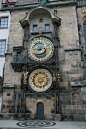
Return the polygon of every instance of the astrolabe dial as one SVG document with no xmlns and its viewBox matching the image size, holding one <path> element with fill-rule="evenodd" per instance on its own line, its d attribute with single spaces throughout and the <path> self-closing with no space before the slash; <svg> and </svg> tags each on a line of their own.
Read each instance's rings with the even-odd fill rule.
<svg viewBox="0 0 86 129">
<path fill-rule="evenodd" d="M 50 72 L 48 70 L 44 69 L 38 69 L 34 70 L 30 75 L 29 78 L 29 84 L 32 90 L 33 89 L 34 91 L 41 92 L 45 91 L 51 86 L 52 82 L 52 76 Z"/>
<path fill-rule="evenodd" d="M 45 43 L 38 41 L 40 42 L 35 43 L 32 47 L 32 52 L 35 54 L 41 54 L 45 52 L 46 50 L 46 44 L 43 44 Z"/>
<path fill-rule="evenodd" d="M 38 37 L 40 38 L 34 38 L 28 45 L 28 57 L 29 57 L 33 60 L 41 62 L 41 61 L 45 61 L 49 59 L 53 56 L 54 48 L 53 44 L 51 40 L 43 37 Z"/>
</svg>

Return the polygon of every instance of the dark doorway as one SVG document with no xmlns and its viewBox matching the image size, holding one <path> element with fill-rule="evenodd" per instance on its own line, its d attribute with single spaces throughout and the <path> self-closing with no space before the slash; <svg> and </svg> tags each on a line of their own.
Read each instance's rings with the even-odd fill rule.
<svg viewBox="0 0 86 129">
<path fill-rule="evenodd" d="M 37 119 L 42 120 L 44 119 L 44 107 L 43 102 L 42 104 L 41 102 L 37 104 Z"/>
</svg>

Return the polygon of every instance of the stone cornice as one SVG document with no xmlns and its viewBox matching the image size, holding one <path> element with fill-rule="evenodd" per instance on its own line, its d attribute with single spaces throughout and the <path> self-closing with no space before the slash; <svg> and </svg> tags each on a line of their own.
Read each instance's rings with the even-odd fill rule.
<svg viewBox="0 0 86 129">
<path fill-rule="evenodd" d="M 8 11 L 17 10 L 22 10 L 35 8 L 39 6 L 40 5 L 35 5 L 33 6 L 29 5 L 25 7 L 24 6 L 22 7 L 11 7 L 5 8 L 1 8 L 0 11 L 7 11 L 10 10 Z M 50 3 L 46 4 L 45 8 L 46 7 L 51 7 L 64 6 L 73 5 L 77 5 L 77 2 L 65 2 L 63 3 L 58 3 L 54 4 L 56 3 L 52 4 L 54 3 Z"/>
<path fill-rule="evenodd" d="M 5 55 L 11 55 L 13 53 L 11 52 L 6 52 Z"/>
<path fill-rule="evenodd" d="M 71 87 L 79 87 L 86 86 L 86 80 L 82 80 L 84 81 L 76 82 L 70 82 Z"/>
<path fill-rule="evenodd" d="M 50 3 L 45 6 L 49 7 L 60 6 L 62 6 L 73 5 L 77 5 L 77 2 L 65 2 L 63 3 L 51 4 Z"/>
<path fill-rule="evenodd" d="M 81 48 L 72 48 L 70 49 L 65 49 L 65 51 L 81 51 Z"/>
<path fill-rule="evenodd" d="M 3 84 L 2 88 L 14 88 L 15 86 L 15 84 Z"/>
</svg>

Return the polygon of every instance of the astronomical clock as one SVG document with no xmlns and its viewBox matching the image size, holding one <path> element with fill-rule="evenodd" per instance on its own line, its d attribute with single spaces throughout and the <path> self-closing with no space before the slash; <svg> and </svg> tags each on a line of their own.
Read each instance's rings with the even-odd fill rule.
<svg viewBox="0 0 86 129">
<path fill-rule="evenodd" d="M 30 42 L 28 46 L 28 56 L 31 60 L 41 63 L 39 62 L 44 62 L 48 60 L 53 56 L 54 48 L 52 41 L 46 38 L 42 37 L 37 37 L 39 38 L 35 38 L 31 41 Z M 33 71 L 32 72 L 29 77 L 28 82 L 31 89 L 37 92 L 42 92 L 46 91 L 51 87 L 52 83 L 52 75 L 47 69 L 41 68 L 40 69 L 36 69 Z"/>
<path fill-rule="evenodd" d="M 52 44 L 51 40 L 47 39 L 48 38 L 38 37 L 40 38 L 35 38 L 29 43 L 28 48 L 28 56 L 33 60 L 41 62 L 44 61 L 48 61 L 46 60 L 50 59 L 50 57 L 52 57 L 54 50 L 53 44 Z"/>
</svg>

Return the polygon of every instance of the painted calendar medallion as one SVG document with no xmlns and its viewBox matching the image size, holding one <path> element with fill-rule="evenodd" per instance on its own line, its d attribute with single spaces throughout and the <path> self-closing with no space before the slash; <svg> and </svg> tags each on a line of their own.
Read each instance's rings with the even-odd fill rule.
<svg viewBox="0 0 86 129">
<path fill-rule="evenodd" d="M 50 89 L 50 87 L 52 83 L 52 76 L 50 72 L 48 70 L 44 69 L 37 69 L 35 70 L 30 74 L 29 79 L 29 84 L 32 90 L 33 89 L 34 91 L 41 92 L 46 91 L 49 87 Z"/>
</svg>

